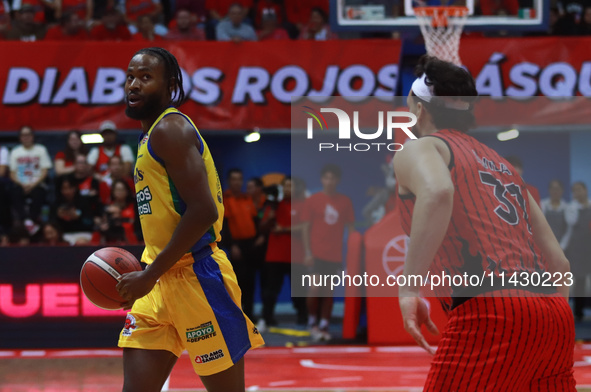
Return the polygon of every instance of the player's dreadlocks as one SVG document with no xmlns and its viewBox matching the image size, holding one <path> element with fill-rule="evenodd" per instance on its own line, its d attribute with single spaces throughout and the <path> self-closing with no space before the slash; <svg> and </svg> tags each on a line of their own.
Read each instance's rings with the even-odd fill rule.
<svg viewBox="0 0 591 392">
<path fill-rule="evenodd" d="M 157 57 L 162 61 L 165 67 L 165 76 L 166 80 L 170 80 L 172 77 L 175 81 L 175 86 L 173 94 L 171 98 L 171 104 L 176 107 L 182 106 L 186 99 L 183 87 L 183 82 L 182 73 L 175 56 L 165 49 L 158 47 L 150 47 L 148 48 L 139 49 L 134 56 L 138 54 L 146 54 Z"/>
</svg>

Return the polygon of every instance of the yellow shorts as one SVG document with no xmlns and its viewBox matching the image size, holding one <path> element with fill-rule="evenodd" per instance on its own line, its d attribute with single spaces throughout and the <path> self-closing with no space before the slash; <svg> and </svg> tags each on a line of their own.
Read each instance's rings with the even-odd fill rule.
<svg viewBox="0 0 591 392">
<path fill-rule="evenodd" d="M 199 255 L 193 255 L 193 262 L 179 262 L 162 276 L 149 294 L 135 302 L 127 317 L 125 325 L 120 335 L 119 347 L 169 351 L 179 357 L 185 348 L 189 353 L 195 372 L 201 376 L 211 375 L 227 369 L 240 360 L 249 349 L 261 346 L 264 342 L 256 327 L 241 310 L 241 293 L 235 274 L 225 253 L 216 247 L 212 253 L 209 249 Z"/>
</svg>

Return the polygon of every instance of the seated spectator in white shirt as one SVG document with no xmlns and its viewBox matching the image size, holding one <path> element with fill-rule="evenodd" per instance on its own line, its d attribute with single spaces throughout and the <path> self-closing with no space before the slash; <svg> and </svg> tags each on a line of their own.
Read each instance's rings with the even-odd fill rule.
<svg viewBox="0 0 591 392">
<path fill-rule="evenodd" d="M 216 27 L 216 36 L 218 41 L 232 41 L 236 42 L 247 41 L 256 41 L 257 37 L 256 33 L 252 26 L 244 23 L 243 24 L 244 16 L 242 5 L 235 4 L 230 7 L 227 18 L 220 22 Z"/>
<path fill-rule="evenodd" d="M 48 170 L 53 166 L 47 150 L 43 145 L 35 144 L 33 130 L 30 126 L 23 126 L 20 131 L 19 136 L 21 144 L 12 150 L 10 156 L 10 172 L 11 178 L 14 183 L 12 194 L 12 204 L 13 214 L 15 218 L 15 224 L 24 224 L 29 227 L 33 222 L 39 223 L 41 212 L 42 207 L 45 202 L 45 195 L 47 190 L 45 180 L 48 174 Z M 28 201 L 28 209 L 26 207 Z"/>
</svg>

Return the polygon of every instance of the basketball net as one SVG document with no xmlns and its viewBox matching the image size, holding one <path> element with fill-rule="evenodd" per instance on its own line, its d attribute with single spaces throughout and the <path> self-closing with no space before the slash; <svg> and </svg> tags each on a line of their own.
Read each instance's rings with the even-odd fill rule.
<svg viewBox="0 0 591 392">
<path fill-rule="evenodd" d="M 431 7 L 415 7 L 414 12 L 419 22 L 420 28 L 425 41 L 427 53 L 440 59 L 461 66 L 461 61 L 459 55 L 459 48 L 462 31 L 468 15 L 468 8 L 455 6 L 435 6 Z"/>
</svg>

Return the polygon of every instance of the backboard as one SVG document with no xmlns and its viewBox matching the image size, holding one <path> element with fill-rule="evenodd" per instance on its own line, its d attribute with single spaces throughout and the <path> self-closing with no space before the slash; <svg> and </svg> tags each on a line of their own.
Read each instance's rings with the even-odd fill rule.
<svg viewBox="0 0 591 392">
<path fill-rule="evenodd" d="M 510 30 L 527 31 L 546 30 L 548 23 L 549 0 L 480 0 L 476 5 L 474 0 L 330 0 L 331 28 L 335 31 L 377 32 L 414 29 L 418 29 L 417 20 L 414 16 L 413 8 L 419 6 L 438 6 L 442 5 L 465 6 L 469 8 L 470 13 L 464 29 L 471 31 Z"/>
</svg>

